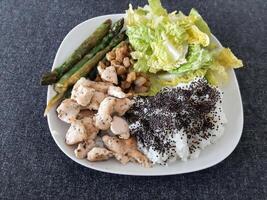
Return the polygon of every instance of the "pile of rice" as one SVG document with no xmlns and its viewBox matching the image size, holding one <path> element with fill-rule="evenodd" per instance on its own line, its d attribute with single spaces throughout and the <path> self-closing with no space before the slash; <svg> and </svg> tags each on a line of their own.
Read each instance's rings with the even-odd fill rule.
<svg viewBox="0 0 267 200">
<path fill-rule="evenodd" d="M 166 164 L 171 161 L 179 159 L 185 161 L 189 159 L 198 157 L 202 149 L 214 142 L 223 134 L 225 125 L 227 121 L 222 108 L 222 93 L 218 88 L 210 86 L 205 79 L 198 78 L 187 84 L 181 84 L 175 87 L 162 89 L 156 96 L 150 97 L 135 97 L 135 104 L 126 116 L 130 125 L 131 134 L 136 136 L 139 148 L 153 163 Z"/>
</svg>

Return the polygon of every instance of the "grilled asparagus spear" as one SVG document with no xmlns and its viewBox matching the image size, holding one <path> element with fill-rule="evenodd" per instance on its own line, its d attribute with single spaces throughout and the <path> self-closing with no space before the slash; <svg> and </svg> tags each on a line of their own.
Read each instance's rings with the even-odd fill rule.
<svg viewBox="0 0 267 200">
<path fill-rule="evenodd" d="M 41 84 L 43 85 L 47 85 L 52 84 L 58 81 L 63 75 L 65 73 L 71 69 L 85 54 L 101 41 L 101 40 L 108 32 L 110 28 L 112 23 L 110 19 L 109 19 L 104 22 L 86 39 L 71 55 L 63 64 L 56 68 L 51 72 L 46 73 L 42 76 L 41 80 Z"/>
</svg>

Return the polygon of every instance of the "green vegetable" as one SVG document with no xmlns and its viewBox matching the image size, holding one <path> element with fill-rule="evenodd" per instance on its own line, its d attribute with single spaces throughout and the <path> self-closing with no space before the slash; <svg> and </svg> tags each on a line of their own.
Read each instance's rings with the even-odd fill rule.
<svg viewBox="0 0 267 200">
<path fill-rule="evenodd" d="M 180 12 L 178 14 L 174 12 L 169 14 L 167 12 L 161 5 L 160 0 L 149 0 L 149 5 L 143 8 L 138 8 L 134 10 L 130 4 L 130 6 L 126 13 L 127 35 L 131 44 L 135 50 L 132 54 L 133 57 L 138 60 L 134 67 L 136 71 L 148 72 L 155 73 L 159 71 L 169 71 L 177 69 L 183 64 L 187 62 L 186 57 L 188 45 L 193 44 L 198 44 L 204 46 L 208 46 L 210 42 L 209 37 L 210 32 L 208 27 L 199 14 L 194 10 L 191 11 L 191 15 L 187 16 Z"/>
<path fill-rule="evenodd" d="M 49 112 L 51 108 L 60 102 L 64 97 L 64 94 L 66 93 L 57 93 L 55 96 L 50 99 L 46 107 L 44 114 L 44 116 L 46 116 L 48 112 Z"/>
<path fill-rule="evenodd" d="M 198 28 L 198 29 L 204 33 L 208 34 L 210 37 L 211 33 L 210 29 L 207 24 L 203 19 L 199 13 L 198 13 L 196 9 L 193 8 L 193 10 L 192 8 L 189 14 L 189 16 L 194 17 L 195 17 L 195 21 L 194 23 Z"/>
<path fill-rule="evenodd" d="M 194 70 L 196 70 L 200 68 L 209 67 L 212 62 L 212 55 L 208 51 L 203 48 L 200 47 L 200 45 L 190 45 L 189 48 L 186 59 L 187 59 L 187 62 L 184 64 L 180 65 L 180 67 L 170 72 L 175 73 L 179 74 Z"/>
<path fill-rule="evenodd" d="M 86 39 L 71 55 L 63 64 L 56 68 L 51 72 L 46 73 L 42 76 L 41 80 L 41 84 L 43 85 L 47 85 L 52 84 L 56 82 L 63 76 L 63 74 L 70 70 L 78 61 L 96 45 L 100 42 L 103 37 L 107 34 L 110 28 L 111 24 L 111 20 L 109 19 L 104 22 Z"/>
<path fill-rule="evenodd" d="M 138 95 L 147 96 L 153 96 L 157 94 L 163 87 L 174 86 L 181 83 L 187 83 L 193 80 L 194 78 L 199 77 L 204 77 L 207 71 L 207 69 L 200 69 L 192 71 L 191 71 L 187 73 L 180 74 L 164 72 L 159 74 L 149 74 L 149 78 L 151 83 L 151 86 L 148 92 L 140 94 Z"/>
<path fill-rule="evenodd" d="M 228 79 L 227 71 L 226 70 L 230 68 L 238 68 L 243 67 L 243 62 L 235 56 L 229 48 L 222 48 L 214 52 L 213 53 L 213 61 L 208 70 L 205 76 L 206 78 L 209 82 L 210 83 L 214 85 L 219 85 L 227 81 Z"/>
</svg>

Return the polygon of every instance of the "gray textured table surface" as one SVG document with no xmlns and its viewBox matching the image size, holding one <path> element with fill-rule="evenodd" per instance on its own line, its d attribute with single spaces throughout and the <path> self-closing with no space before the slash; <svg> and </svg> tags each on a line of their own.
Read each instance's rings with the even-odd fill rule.
<svg viewBox="0 0 267 200">
<path fill-rule="evenodd" d="M 127 7 L 129 1 L 107 0 L 100 2 L 87 0 L 75 1 L 39 1 L 29 0 L 25 1 L 4 0 L 0 2 L 0 70 L 0 140 L 1 144 L 0 161 L 0 199 L 167 199 L 253 199 L 258 200 L 267 198 L 267 127 L 266 123 L 267 113 L 267 39 L 267 2 L 263 0 L 226 0 L 192 1 L 184 0 L 170 1 L 166 0 L 162 2 L 169 10 L 180 9 L 187 13 L 191 7 L 197 8 L 209 24 L 213 32 L 225 46 L 230 46 L 235 53 L 244 60 L 246 68 L 236 71 L 243 99 L 245 121 L 243 134 L 239 145 L 231 155 L 221 163 L 211 168 L 198 172 L 182 175 L 163 177 L 135 177 L 114 175 L 103 173 L 85 168 L 73 162 L 60 151 L 51 137 L 46 120 L 43 116 L 46 96 L 46 87 L 39 86 L 39 78 L 41 73 L 50 69 L 56 52 L 60 43 L 69 30 L 79 23 L 89 18 L 100 15 L 123 12 Z M 145 5 L 144 1 L 131 0 L 134 5 Z"/>
</svg>

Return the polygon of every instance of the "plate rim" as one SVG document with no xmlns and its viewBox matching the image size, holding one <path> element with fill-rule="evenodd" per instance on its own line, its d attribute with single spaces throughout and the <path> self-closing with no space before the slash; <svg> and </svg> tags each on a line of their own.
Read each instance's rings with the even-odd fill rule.
<svg viewBox="0 0 267 200">
<path fill-rule="evenodd" d="M 237 86 L 238 92 L 237 94 L 240 100 L 240 110 L 242 114 L 240 120 L 241 124 L 241 128 L 240 133 L 237 140 L 236 140 L 233 148 L 228 153 L 228 154 L 218 161 L 217 160 L 213 163 L 202 166 L 195 170 L 191 170 L 180 172 L 169 172 L 160 173 L 161 174 L 151 173 L 152 174 L 146 173 L 142 174 L 142 173 L 129 172 L 129 173 L 102 168 L 98 168 L 97 166 L 92 166 L 94 165 L 89 166 L 79 161 L 81 159 L 78 159 L 71 157 L 63 147 L 57 140 L 57 139 L 53 133 L 50 116 L 52 112 L 47 113 L 47 119 L 49 130 L 51 134 L 53 139 L 61 151 L 74 162 L 79 164 L 87 168 L 103 172 L 114 174 L 124 175 L 137 176 L 163 176 L 176 175 L 196 172 L 199 171 L 212 167 L 220 163 L 230 156 L 236 148 L 240 141 L 242 135 L 244 124 L 244 116 L 243 103 L 239 85 L 237 80 L 236 75 L 233 69 L 231 69 L 231 70 L 233 74 L 235 85 Z M 91 18 L 88 19 L 78 24 L 71 29 L 65 36 L 61 42 L 56 53 L 53 63 L 52 69 L 53 69 L 57 66 L 55 64 L 63 45 L 64 41 L 68 39 L 69 35 L 70 35 L 78 28 L 84 24 L 94 20 L 118 17 L 123 17 L 126 15 L 122 13 L 120 14 L 111 14 L 98 16 Z M 53 87 L 49 84 L 47 91 L 47 101 L 45 102 L 48 102 L 50 98 L 49 94 L 51 89 L 53 92 Z M 220 41 L 212 34 L 213 39 L 221 45 Z"/>
</svg>

